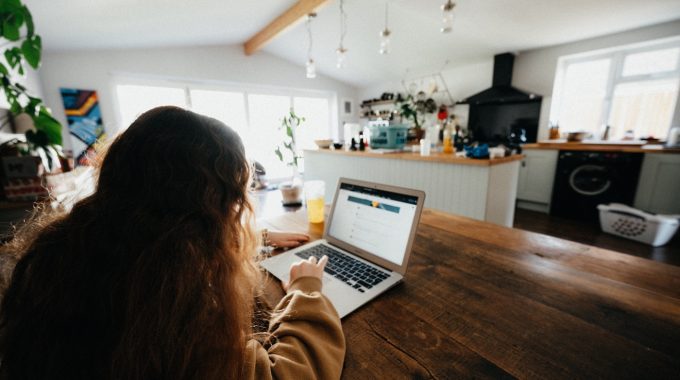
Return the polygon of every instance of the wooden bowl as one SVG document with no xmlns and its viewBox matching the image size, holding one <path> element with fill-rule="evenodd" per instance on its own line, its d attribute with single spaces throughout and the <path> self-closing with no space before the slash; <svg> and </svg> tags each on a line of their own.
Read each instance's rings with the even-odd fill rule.
<svg viewBox="0 0 680 380">
<path fill-rule="evenodd" d="M 328 139 L 322 139 L 318 140 L 314 140 L 314 143 L 321 149 L 329 149 L 332 143 L 332 140 Z"/>
</svg>

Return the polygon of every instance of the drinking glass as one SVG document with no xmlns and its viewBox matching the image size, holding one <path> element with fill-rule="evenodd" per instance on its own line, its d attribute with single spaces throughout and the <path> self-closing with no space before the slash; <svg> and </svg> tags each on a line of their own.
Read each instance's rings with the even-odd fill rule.
<svg viewBox="0 0 680 380">
<path fill-rule="evenodd" d="M 325 188 L 325 182 L 318 180 L 314 180 L 312 181 L 306 181 L 304 185 L 304 191 L 306 203 L 308 219 L 310 223 L 320 223 L 324 222 L 324 210 Z"/>
</svg>

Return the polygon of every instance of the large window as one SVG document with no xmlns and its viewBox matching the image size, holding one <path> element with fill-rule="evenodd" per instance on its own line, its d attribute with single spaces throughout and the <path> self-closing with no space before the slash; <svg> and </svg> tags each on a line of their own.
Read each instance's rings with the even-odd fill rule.
<svg viewBox="0 0 680 380">
<path fill-rule="evenodd" d="M 332 134 L 331 94 L 312 94 L 296 91 L 286 92 L 258 90 L 250 91 L 226 89 L 204 88 L 183 85 L 171 86 L 151 86 L 132 84 L 121 84 L 116 87 L 121 123 L 125 129 L 138 115 L 151 108 L 163 105 L 174 105 L 218 119 L 232 128 L 241 136 L 249 158 L 259 162 L 267 169 L 267 177 L 271 179 L 282 179 L 290 176 L 293 171 L 277 159 L 274 152 L 276 146 L 282 138 L 284 131 L 278 131 L 282 118 L 292 109 L 306 120 L 302 127 L 298 130 L 297 140 L 300 149 L 313 148 L 315 139 L 329 138 Z"/>
<path fill-rule="evenodd" d="M 613 140 L 629 135 L 639 138 L 653 137 L 665 138 L 674 118 L 680 87 L 680 38 L 669 41 L 616 49 L 604 52 L 561 58 L 558 65 L 550 122 L 559 124 L 561 131 L 586 131 L 591 133 L 597 138 L 601 137 L 605 127 L 610 126 L 609 137 Z"/>
</svg>

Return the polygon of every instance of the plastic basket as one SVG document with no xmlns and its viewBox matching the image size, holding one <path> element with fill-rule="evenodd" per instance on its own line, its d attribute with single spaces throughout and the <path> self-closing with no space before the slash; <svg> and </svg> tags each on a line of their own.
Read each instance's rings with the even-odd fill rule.
<svg viewBox="0 0 680 380">
<path fill-rule="evenodd" d="M 600 223 L 601 227 L 604 232 L 645 243 L 656 247 L 666 244 L 673 236 L 676 232 L 680 223 L 678 219 L 680 215 L 657 215 L 648 213 L 622 204 L 613 203 L 608 205 L 599 205 Z"/>
<path fill-rule="evenodd" d="M 370 147 L 373 149 L 400 149 L 405 146 L 409 127 L 405 125 L 393 125 L 389 126 L 375 125 L 371 125 L 369 128 L 371 134 L 370 139 Z"/>
</svg>

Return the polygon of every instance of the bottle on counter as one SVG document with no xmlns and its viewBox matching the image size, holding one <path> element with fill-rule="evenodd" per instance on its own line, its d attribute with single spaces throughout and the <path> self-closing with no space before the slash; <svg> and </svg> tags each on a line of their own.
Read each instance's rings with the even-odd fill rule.
<svg viewBox="0 0 680 380">
<path fill-rule="evenodd" d="M 550 126 L 549 133 L 549 139 L 552 140 L 559 139 L 560 137 L 559 126 L 556 124 L 554 124 Z"/>
<path fill-rule="evenodd" d="M 453 150 L 452 131 L 451 124 L 447 122 L 443 132 L 443 153 L 453 153 L 454 149 Z"/>
</svg>

